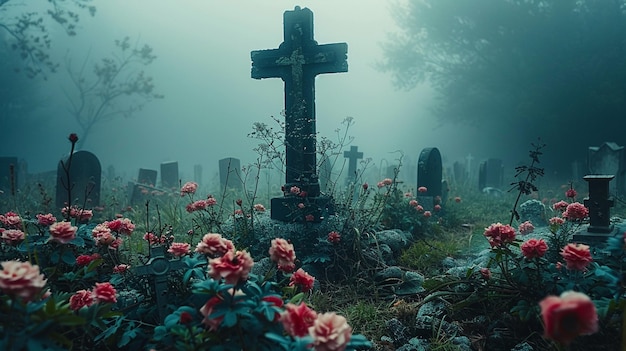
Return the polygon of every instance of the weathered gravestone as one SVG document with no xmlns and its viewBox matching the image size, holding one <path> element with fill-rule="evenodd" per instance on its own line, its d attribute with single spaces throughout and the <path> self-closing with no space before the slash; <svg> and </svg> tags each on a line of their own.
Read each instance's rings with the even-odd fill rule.
<svg viewBox="0 0 626 351">
<path fill-rule="evenodd" d="M 358 159 L 363 159 L 363 152 L 358 152 L 358 146 L 351 146 L 349 151 L 344 151 L 343 156 L 348 159 L 348 173 L 346 179 L 346 184 L 356 183 L 358 174 L 357 173 L 357 163 Z"/>
<path fill-rule="evenodd" d="M 129 195 L 131 205 L 136 205 L 144 203 L 147 197 L 146 196 L 149 192 L 156 189 L 155 186 L 157 180 L 157 176 L 158 172 L 155 170 L 140 168 L 138 173 L 137 182 L 128 182 Z"/>
<path fill-rule="evenodd" d="M 428 190 L 425 192 L 417 192 L 416 197 L 419 203 L 427 210 L 432 210 L 437 198 L 442 199 L 442 161 L 440 151 L 435 147 L 423 149 L 418 159 L 417 188 L 424 187 Z"/>
<path fill-rule="evenodd" d="M 18 187 L 18 161 L 17 157 L 0 157 L 0 190 L 7 194 L 12 194 L 14 195 Z"/>
<path fill-rule="evenodd" d="M 178 162 L 174 161 L 170 162 L 161 163 L 160 167 L 161 171 L 161 187 L 165 189 L 176 189 L 180 187 L 179 175 Z"/>
<path fill-rule="evenodd" d="M 68 206 L 77 206 L 81 208 L 92 208 L 100 205 L 101 181 L 101 163 L 93 153 L 82 150 L 74 152 L 71 158 L 69 156 L 58 163 L 57 172 L 56 199 L 55 204 L 58 209 Z"/>
<path fill-rule="evenodd" d="M 626 190 L 625 186 L 626 179 L 625 175 L 626 171 L 624 156 L 624 146 L 619 146 L 613 142 L 606 142 L 598 147 L 588 147 L 588 166 L 589 174 L 614 175 L 616 179 L 610 185 L 609 189 L 611 193 L 626 194 Z"/>
<path fill-rule="evenodd" d="M 242 179 L 240 171 L 241 169 L 240 160 L 236 158 L 230 157 L 219 160 L 219 170 L 220 184 L 222 189 L 231 188 L 241 190 L 243 186 L 242 185 Z"/>
<path fill-rule="evenodd" d="M 614 177 L 613 175 L 586 175 L 583 179 L 588 182 L 589 188 L 589 196 L 584 199 L 584 205 L 589 209 L 589 224 L 586 231 L 585 230 L 577 232 L 573 235 L 573 240 L 578 242 L 591 243 L 605 242 L 610 237 L 617 235 L 622 235 L 622 231 L 616 230 L 610 221 L 610 208 L 614 206 L 614 198 L 610 195 L 609 184 Z"/>
<path fill-rule="evenodd" d="M 179 259 L 170 261 L 165 256 L 165 248 L 159 245 L 150 247 L 150 258 L 146 265 L 136 267 L 132 269 L 133 273 L 140 276 L 147 276 L 151 283 L 159 317 L 162 322 L 169 313 L 167 306 L 168 302 L 168 296 L 170 293 L 168 289 L 168 273 L 180 270 L 187 266 Z"/>
<path fill-rule="evenodd" d="M 194 165 L 194 180 L 197 184 L 202 185 L 202 176 L 203 172 L 202 165 L 201 165 L 198 164 Z"/>
<path fill-rule="evenodd" d="M 485 188 L 490 188 L 501 189 L 504 183 L 504 170 L 503 161 L 499 159 L 491 158 L 484 161 L 480 163 L 479 170 L 479 177 L 478 181 L 479 191 L 484 191 Z"/>
<path fill-rule="evenodd" d="M 255 79 L 272 78 L 281 78 L 284 83 L 285 117 L 285 136 L 286 154 L 284 196 L 271 199 L 271 219 L 289 222 L 300 221 L 318 221 L 322 219 L 323 213 L 332 211 L 332 198 L 320 195 L 320 187 L 316 167 L 315 77 L 320 74 L 329 73 L 347 72 L 347 43 L 341 43 L 320 45 L 314 40 L 312 11 L 306 8 L 295 7 L 294 11 L 285 11 L 283 19 L 284 29 L 284 39 L 278 49 L 251 51 L 252 66 L 251 77 Z M 298 203 L 304 203 L 306 208 L 298 209 Z M 300 190 L 296 193 L 290 190 L 295 187 Z"/>
</svg>

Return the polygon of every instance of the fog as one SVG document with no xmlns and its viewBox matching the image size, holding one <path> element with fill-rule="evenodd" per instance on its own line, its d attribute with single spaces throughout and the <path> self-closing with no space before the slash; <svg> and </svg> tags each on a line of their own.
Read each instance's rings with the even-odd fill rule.
<svg viewBox="0 0 626 351">
<path fill-rule="evenodd" d="M 146 0 L 108 0 L 93 2 L 98 11 L 93 19 L 83 13 L 77 37 L 69 38 L 58 32 L 53 52 L 60 61 L 69 56 L 76 65 L 87 59 L 96 60 L 114 51 L 113 40 L 129 36 L 133 42 L 150 45 L 158 57 L 145 71 L 153 77 L 157 92 L 165 95 L 164 99 L 152 101 L 130 118 L 118 118 L 98 124 L 83 147 L 100 157 L 103 169 L 113 164 L 119 174 L 132 180 L 139 167 L 157 169 L 162 161 L 178 161 L 182 180 L 192 180 L 194 164 L 203 165 L 205 178 L 214 178 L 218 160 L 225 157 L 238 157 L 245 165 L 257 157 L 252 150 L 258 142 L 247 137 L 254 122 L 273 124 L 271 116 L 279 117 L 283 107 L 283 82 L 279 79 L 253 80 L 250 76 L 252 50 L 277 48 L 283 37 L 282 14 L 296 5 L 310 8 L 314 13 L 315 38 L 319 44 L 344 42 L 348 44 L 349 73 L 319 75 L 316 81 L 317 132 L 332 138 L 344 118 L 353 117 L 356 123 L 349 131 L 359 149 L 377 165 L 385 158 L 392 165 L 399 149 L 405 154 L 404 163 L 414 165 L 423 147 L 439 147 L 446 166 L 472 153 L 477 161 L 489 157 L 509 158 L 505 166 L 513 166 L 511 157 L 524 160 L 529 140 L 518 140 L 522 145 L 512 145 L 505 135 L 494 135 L 485 140 L 478 129 L 449 125 L 441 126 L 429 112 L 433 95 L 426 85 L 409 91 L 395 90 L 390 76 L 375 69 L 382 56 L 381 44 L 397 27 L 389 11 L 392 3 L 387 1 L 283 1 L 232 1 L 198 0 L 181 2 Z M 79 130 L 67 109 L 68 75 L 61 70 L 41 86 L 46 104 L 29 117 L 29 127 L 8 138 L 13 142 L 3 145 L 1 155 L 17 156 L 28 161 L 30 173 L 55 169 L 58 160 L 69 152 L 68 134 Z"/>
</svg>

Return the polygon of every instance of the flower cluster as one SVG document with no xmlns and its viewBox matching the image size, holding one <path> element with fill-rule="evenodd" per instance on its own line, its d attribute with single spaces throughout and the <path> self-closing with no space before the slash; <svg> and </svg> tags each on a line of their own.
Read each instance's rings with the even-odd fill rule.
<svg viewBox="0 0 626 351">
<path fill-rule="evenodd" d="M 117 303 L 117 292 L 111 283 L 107 282 L 102 283 L 96 283 L 92 290 L 77 290 L 70 298 L 70 308 L 75 311 L 76 311 L 84 307 L 88 307 L 96 303 Z"/>
<path fill-rule="evenodd" d="M 504 225 L 501 223 L 496 223 L 491 225 L 487 228 L 485 228 L 484 235 L 488 240 L 492 248 L 500 248 L 505 246 L 511 243 L 515 240 L 516 236 L 515 229 L 508 225 Z"/>
<path fill-rule="evenodd" d="M 180 193 L 181 196 L 184 196 L 188 194 L 193 194 L 197 191 L 198 185 L 196 182 L 186 182 L 182 187 Z"/>
<path fill-rule="evenodd" d="M 520 234 L 525 235 L 533 232 L 535 228 L 533 224 L 529 221 L 525 221 L 519 225 L 518 229 L 520 233 Z"/>
</svg>

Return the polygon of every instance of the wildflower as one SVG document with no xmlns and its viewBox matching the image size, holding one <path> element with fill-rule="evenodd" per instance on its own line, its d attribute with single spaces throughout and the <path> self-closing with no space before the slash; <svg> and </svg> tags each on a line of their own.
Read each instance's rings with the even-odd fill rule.
<svg viewBox="0 0 626 351">
<path fill-rule="evenodd" d="M 6 229 L 1 232 L 1 236 L 0 238 L 6 243 L 14 246 L 22 242 L 25 238 L 25 233 L 22 231 L 18 229 Z"/>
<path fill-rule="evenodd" d="M 119 238 L 115 238 L 115 240 L 109 244 L 109 247 L 116 250 L 120 248 L 123 242 L 123 239 Z"/>
<path fill-rule="evenodd" d="M 426 218 L 430 218 L 432 215 L 431 211 L 424 211 L 423 216 Z"/>
<path fill-rule="evenodd" d="M 92 291 L 95 298 L 98 302 L 112 303 L 116 303 L 117 301 L 116 295 L 117 293 L 115 289 L 112 284 L 108 282 L 102 283 L 96 283 L 96 284 Z"/>
<path fill-rule="evenodd" d="M 263 212 L 267 209 L 263 206 L 265 205 L 260 204 L 256 204 L 253 206 L 256 211 L 259 212 Z"/>
<path fill-rule="evenodd" d="M 187 194 L 194 194 L 196 191 L 198 187 L 198 184 L 195 182 L 186 182 L 182 187 L 180 193 L 181 197 L 186 195 Z"/>
<path fill-rule="evenodd" d="M 437 204 L 434 206 L 434 211 L 437 212 L 441 211 L 442 208 L 441 205 Z"/>
<path fill-rule="evenodd" d="M 226 252 L 234 250 L 234 246 L 231 240 L 223 238 L 220 234 L 214 233 L 208 233 L 203 236 L 202 240 L 198 243 L 195 249 L 195 252 L 201 253 L 213 258 L 220 256 L 223 256 Z"/>
<path fill-rule="evenodd" d="M 413 207 L 416 207 L 418 205 L 418 201 L 414 199 L 413 199 L 409 201 L 409 205 Z"/>
<path fill-rule="evenodd" d="M 69 300 L 70 304 L 70 309 L 76 311 L 84 307 L 88 307 L 94 304 L 94 297 L 92 292 L 87 290 L 78 290 L 75 294 L 71 296 Z"/>
<path fill-rule="evenodd" d="M 209 207 L 213 206 L 217 204 L 217 200 L 214 197 L 210 196 L 205 200 L 207 206 Z"/>
<path fill-rule="evenodd" d="M 488 269 L 490 268 L 481 268 L 479 271 L 481 275 L 481 276 L 484 280 L 488 280 L 491 279 L 491 275 L 492 275 L 490 270 Z"/>
<path fill-rule="evenodd" d="M 347 345 L 351 338 L 352 333 L 352 329 L 347 322 L 345 317 L 338 315 L 334 312 L 327 312 L 317 316 L 313 326 L 309 327 L 309 334 L 314 338 L 314 347 L 316 351 L 342 351 L 346 349 Z"/>
<path fill-rule="evenodd" d="M 454 200 L 456 203 L 460 203 L 462 201 L 461 197 L 457 196 L 454 198 Z"/>
<path fill-rule="evenodd" d="M 424 211 L 424 210 L 423 206 L 419 205 L 418 205 L 415 207 L 416 211 L 420 212 Z"/>
<path fill-rule="evenodd" d="M 301 268 L 300 268 L 292 274 L 290 278 L 289 286 L 294 286 L 296 285 L 300 287 L 303 292 L 308 292 L 313 288 L 315 279 L 314 277 L 310 275 Z"/>
<path fill-rule="evenodd" d="M 533 225 L 530 221 L 526 221 L 522 223 L 521 223 L 518 228 L 520 234 L 525 235 L 530 233 L 534 231 L 535 227 Z"/>
<path fill-rule="evenodd" d="M 197 211 L 206 209 L 208 205 L 208 201 L 206 200 L 198 200 L 191 203 L 186 206 L 186 210 L 189 214 L 190 213 Z"/>
<path fill-rule="evenodd" d="M 328 233 L 327 241 L 334 244 L 339 243 L 341 240 L 341 234 L 336 231 L 332 231 Z"/>
<path fill-rule="evenodd" d="M 243 202 L 242 199 L 238 199 L 237 198 L 236 203 L 238 206 L 242 206 Z"/>
<path fill-rule="evenodd" d="M 237 284 L 238 282 L 247 280 L 251 269 L 254 263 L 248 252 L 244 251 L 228 251 L 223 256 L 209 260 L 209 274 L 212 278 L 217 280 L 221 278 L 224 278 L 226 284 Z"/>
<path fill-rule="evenodd" d="M 405 194 L 404 192 L 404 197 L 409 198 L 413 196 L 411 192 L 406 192 Z"/>
<path fill-rule="evenodd" d="M 163 243 L 163 241 L 157 236 L 153 233 L 152 232 L 148 232 L 144 234 L 143 239 L 147 241 L 151 245 L 158 245 Z"/>
<path fill-rule="evenodd" d="M 313 222 L 315 218 L 312 214 L 309 214 L 305 216 L 305 221 L 308 222 Z"/>
<path fill-rule="evenodd" d="M 492 248 L 497 247 L 502 247 L 509 243 L 512 243 L 515 239 L 515 230 L 509 225 L 504 225 L 500 223 L 495 223 L 486 228 L 485 227 L 484 236 L 487 237 L 490 244 Z"/>
<path fill-rule="evenodd" d="M 122 234 L 131 235 L 135 228 L 135 226 L 130 219 L 126 218 L 120 218 L 112 221 L 106 222 L 105 222 L 110 230 Z"/>
<path fill-rule="evenodd" d="M 90 220 L 93 216 L 93 210 L 91 210 L 81 209 L 78 213 L 76 217 L 80 222 L 86 222 Z"/>
<path fill-rule="evenodd" d="M 579 335 L 587 335 L 592 334 L 598 331 L 598 318 L 595 306 L 591 299 L 586 295 L 582 293 L 571 291 L 561 293 L 560 297 L 554 296 L 548 296 L 539 302 L 544 326 L 544 335 L 545 337 L 566 345 L 570 343 Z"/>
<path fill-rule="evenodd" d="M 188 243 L 183 243 L 173 242 L 168 250 L 169 254 L 170 253 L 177 257 L 180 257 L 190 253 L 190 244 Z"/>
<path fill-rule="evenodd" d="M 589 264 L 593 261 L 588 245 L 570 243 L 565 246 L 561 251 L 561 255 L 565 261 L 567 265 L 567 269 L 571 270 L 584 271 Z"/>
<path fill-rule="evenodd" d="M 33 265 L 29 262 L 21 262 L 16 260 L 0 262 L 2 269 L 0 272 L 0 291 L 13 297 L 21 297 L 25 302 L 32 301 L 35 296 L 41 292 L 46 284 L 46 280 L 43 274 L 40 273 L 39 266 Z"/>
<path fill-rule="evenodd" d="M 386 185 L 381 181 L 377 183 L 377 187 L 380 188 L 384 187 Z"/>
<path fill-rule="evenodd" d="M 522 244 L 520 248 L 523 255 L 528 259 L 539 258 L 544 256 L 548 248 L 546 242 L 542 239 L 533 239 L 528 240 Z"/>
<path fill-rule="evenodd" d="M 386 178 L 381 181 L 383 185 L 391 185 L 393 182 L 394 181 L 390 178 Z"/>
<path fill-rule="evenodd" d="M 367 191 L 365 190 L 367 190 L 369 186 L 367 182 L 363 183 L 362 186 L 363 190 Z"/>
<path fill-rule="evenodd" d="M 271 241 L 271 246 L 269 250 L 270 257 L 272 261 L 277 263 L 279 270 L 286 272 L 291 272 L 295 267 L 295 261 L 296 257 L 293 245 L 286 240 L 281 238 L 276 238 Z"/>
<path fill-rule="evenodd" d="M 305 207 L 304 203 L 298 203 L 298 205 L 297 205 L 299 209 L 304 209 Z"/>
<path fill-rule="evenodd" d="M 290 189 L 290 193 L 295 195 L 299 194 L 301 190 L 300 188 L 296 186 L 292 186 Z"/>
<path fill-rule="evenodd" d="M 588 209 L 582 204 L 578 203 L 579 202 L 575 202 L 568 205 L 565 211 L 562 215 L 565 218 L 569 220 L 581 220 L 587 217 L 588 217 L 589 213 Z"/>
<path fill-rule="evenodd" d="M 428 192 L 427 187 L 421 186 L 417 188 L 418 192 L 423 193 L 427 192 L 427 190 Z"/>
<path fill-rule="evenodd" d="M 56 222 L 56 218 L 50 213 L 46 214 L 37 214 L 36 216 L 39 225 L 48 226 Z"/>
<path fill-rule="evenodd" d="M 566 202 L 561 200 L 562 201 L 557 202 L 553 204 L 553 209 L 561 212 L 565 211 L 569 204 L 569 203 Z"/>
<path fill-rule="evenodd" d="M 286 304 L 284 312 L 281 315 L 280 319 L 286 332 L 293 337 L 303 337 L 309 335 L 309 328 L 313 326 L 317 317 L 317 313 L 311 309 L 303 302 L 298 305 L 291 303 Z"/>
<path fill-rule="evenodd" d="M 577 193 L 572 187 L 565 192 L 565 196 L 568 198 L 574 199 L 577 195 Z"/>
<path fill-rule="evenodd" d="M 49 231 L 51 236 L 49 240 L 57 241 L 63 244 L 67 243 L 73 240 L 75 237 L 76 232 L 78 228 L 76 226 L 72 226 L 70 222 L 64 222 L 58 222 L 53 224 L 49 227 Z"/>
<path fill-rule="evenodd" d="M 559 226 L 563 224 L 564 224 L 564 219 L 559 217 L 553 217 L 549 219 L 549 222 L 550 226 Z"/>
</svg>

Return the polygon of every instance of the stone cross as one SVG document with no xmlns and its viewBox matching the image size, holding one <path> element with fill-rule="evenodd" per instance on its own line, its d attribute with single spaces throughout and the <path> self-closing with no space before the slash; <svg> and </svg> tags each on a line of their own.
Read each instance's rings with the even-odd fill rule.
<svg viewBox="0 0 626 351">
<path fill-rule="evenodd" d="M 167 295 L 169 294 L 167 281 L 169 272 L 179 270 L 186 266 L 182 260 L 168 260 L 165 256 L 165 251 L 164 247 L 159 245 L 160 246 L 151 246 L 150 251 L 150 258 L 146 265 L 137 267 L 133 269 L 134 273 L 141 276 L 149 276 L 152 281 L 159 316 L 162 322 L 167 315 Z"/>
<path fill-rule="evenodd" d="M 311 10 L 296 6 L 294 11 L 284 11 L 284 39 L 278 49 L 251 51 L 252 64 L 251 77 L 255 79 L 272 78 L 281 78 L 284 83 L 286 160 L 285 158 L 286 182 L 284 186 L 285 198 L 273 198 L 271 206 L 271 215 L 273 219 L 288 221 L 298 220 L 292 217 L 293 205 L 298 205 L 288 191 L 296 186 L 314 207 L 329 199 L 319 199 L 320 187 L 316 169 L 315 82 L 315 78 L 318 74 L 347 72 L 347 43 L 341 43 L 318 45 L 313 36 L 313 14 Z"/>
<path fill-rule="evenodd" d="M 344 151 L 344 158 L 347 158 L 349 160 L 348 167 L 348 173 L 347 182 L 349 183 L 356 180 L 357 176 L 357 160 L 363 158 L 363 152 L 358 152 L 358 146 L 351 146 L 349 151 Z"/>
</svg>

